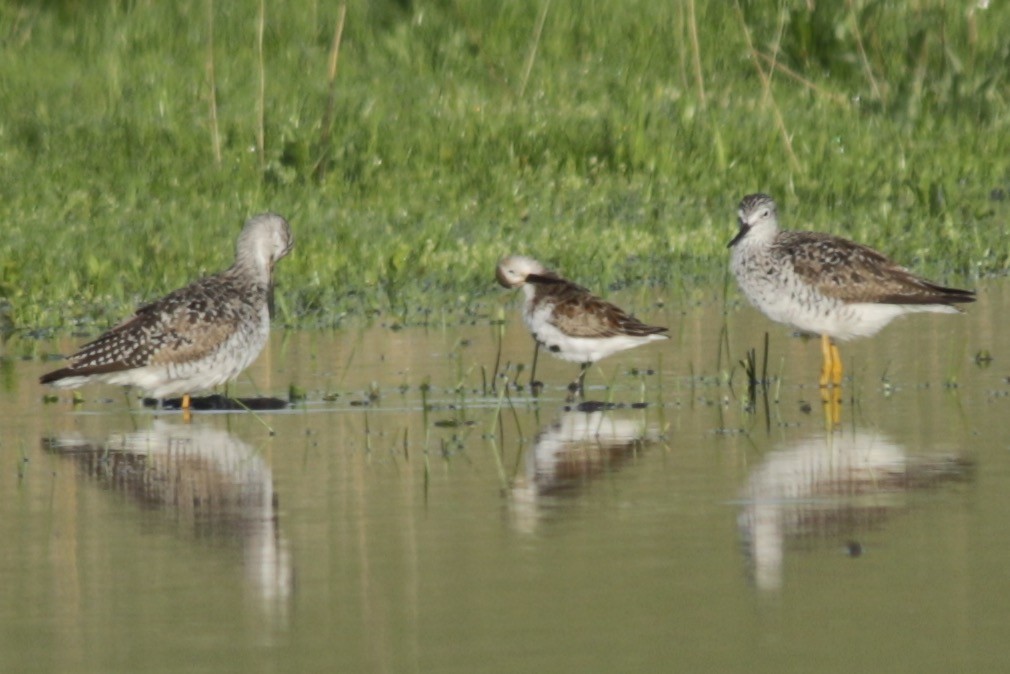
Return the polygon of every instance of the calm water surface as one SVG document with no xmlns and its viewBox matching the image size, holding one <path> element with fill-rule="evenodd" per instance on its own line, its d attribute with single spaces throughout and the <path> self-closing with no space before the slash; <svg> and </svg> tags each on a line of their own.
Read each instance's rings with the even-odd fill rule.
<svg viewBox="0 0 1010 674">
<path fill-rule="evenodd" d="M 83 404 L 43 404 L 37 377 L 53 363 L 13 360 L 1 380 L 0 501 L 0 671 L 367 671 L 371 672 L 660 671 L 850 672 L 855 671 L 999 671 L 1008 659 L 1010 575 L 1010 454 L 1010 343 L 1002 327 L 1010 307 L 1007 283 L 989 283 L 966 316 L 915 316 L 898 321 L 874 339 L 842 345 L 848 371 L 838 427 L 829 433 L 816 381 L 820 349 L 740 305 L 723 310 L 717 291 L 694 290 L 659 307 L 651 293 L 619 296 L 644 319 L 671 326 L 673 339 L 607 360 L 590 372 L 588 399 L 615 404 L 615 409 L 580 411 L 566 404 L 564 386 L 576 373 L 573 365 L 541 357 L 537 376 L 548 385 L 538 400 L 509 384 L 527 381 L 532 345 L 509 304 L 505 327 L 456 318 L 395 330 L 380 324 L 323 332 L 280 333 L 233 393 L 287 395 L 290 384 L 306 390 L 305 403 L 259 421 L 249 414 L 203 413 L 186 424 L 178 413 L 146 411 L 116 388 L 85 388 Z M 750 401 L 740 359 L 754 347 L 760 368 L 768 332 L 770 388 Z M 988 367 L 975 364 L 983 348 L 994 357 Z M 68 353 L 73 340 L 47 346 Z"/>
</svg>

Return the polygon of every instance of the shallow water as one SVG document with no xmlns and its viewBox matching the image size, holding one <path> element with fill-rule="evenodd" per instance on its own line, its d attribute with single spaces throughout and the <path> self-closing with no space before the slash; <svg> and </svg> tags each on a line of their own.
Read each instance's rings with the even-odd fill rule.
<svg viewBox="0 0 1010 674">
<path fill-rule="evenodd" d="M 583 413 L 563 401 L 576 367 L 542 356 L 537 375 L 547 385 L 539 399 L 511 384 L 527 382 L 532 344 L 508 305 L 504 327 L 480 316 L 394 330 L 380 324 L 334 331 L 281 333 L 232 393 L 286 395 L 291 384 L 306 391 L 307 401 L 281 413 L 199 413 L 186 425 L 178 413 L 141 409 L 116 388 L 85 388 L 83 404 L 43 404 L 37 377 L 53 363 L 16 361 L 6 370 L 0 400 L 5 432 L 0 445 L 0 572 L 6 581 L 0 631 L 0 671 L 527 671 L 995 671 L 1005 662 L 1010 502 L 1010 359 L 1003 319 L 1010 302 L 1007 283 L 989 283 L 965 316 L 913 316 L 897 322 L 873 339 L 841 345 L 849 376 L 841 399 L 839 427 L 829 432 L 817 385 L 818 342 L 798 339 L 741 304 L 724 311 L 716 291 L 691 291 L 658 307 L 658 291 L 617 297 L 645 320 L 671 326 L 673 339 L 606 360 L 589 373 L 587 397 L 617 408 Z M 767 331 L 769 387 L 750 400 L 740 359 L 754 347 L 760 370 Z M 974 361 L 983 348 L 995 359 L 985 367 Z M 67 339 L 51 347 L 67 353 L 75 343 Z"/>
</svg>

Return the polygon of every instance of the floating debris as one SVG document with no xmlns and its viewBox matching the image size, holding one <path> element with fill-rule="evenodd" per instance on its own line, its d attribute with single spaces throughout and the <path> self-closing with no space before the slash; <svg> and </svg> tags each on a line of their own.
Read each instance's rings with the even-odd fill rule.
<svg viewBox="0 0 1010 674">
<path fill-rule="evenodd" d="M 231 411 L 242 411 L 246 410 L 261 411 L 286 409 L 290 405 L 287 401 L 273 397 L 233 398 L 217 394 L 212 395 L 190 398 L 190 408 L 194 410 Z M 182 409 L 182 398 L 169 398 L 160 402 L 163 409 L 174 410 Z M 159 399 L 144 397 L 143 402 L 144 407 L 155 408 L 159 406 Z"/>
</svg>

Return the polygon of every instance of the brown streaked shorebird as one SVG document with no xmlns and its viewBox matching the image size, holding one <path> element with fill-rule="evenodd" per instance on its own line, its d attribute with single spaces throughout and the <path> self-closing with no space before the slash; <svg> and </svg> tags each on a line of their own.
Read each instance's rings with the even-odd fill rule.
<svg viewBox="0 0 1010 674">
<path fill-rule="evenodd" d="M 290 224 L 278 214 L 266 213 L 249 218 L 238 237 L 235 262 L 228 270 L 202 279 L 139 308 L 134 315 L 86 345 L 70 357 L 68 366 L 41 376 L 40 382 L 60 388 L 74 388 L 94 381 L 138 387 L 155 399 L 183 393 L 182 407 L 188 410 L 190 393 L 220 385 L 234 378 L 256 359 L 269 337 L 273 266 L 293 248 Z"/>
<path fill-rule="evenodd" d="M 523 256 L 509 256 L 500 261 L 496 270 L 496 280 L 505 288 L 522 288 L 524 295 L 522 318 L 538 346 L 544 346 L 554 356 L 566 361 L 580 363 L 581 367 L 577 379 L 568 387 L 572 393 L 581 392 L 587 369 L 592 363 L 618 352 L 639 346 L 649 342 L 668 338 L 667 328 L 646 325 L 613 304 L 594 295 L 589 291 L 549 270 L 536 260 Z"/>
<path fill-rule="evenodd" d="M 975 291 L 944 287 L 916 275 L 875 250 L 851 241 L 824 233 L 779 230 L 776 205 L 772 198 L 763 193 L 744 196 L 738 208 L 739 232 L 728 245 L 731 249 L 730 267 L 741 289 L 750 302 L 772 320 L 790 325 L 800 330 L 821 335 L 823 360 L 820 386 L 840 385 L 843 371 L 839 351 L 833 341 L 874 335 L 897 316 L 915 312 L 960 313 L 956 304 L 975 301 Z"/>
</svg>

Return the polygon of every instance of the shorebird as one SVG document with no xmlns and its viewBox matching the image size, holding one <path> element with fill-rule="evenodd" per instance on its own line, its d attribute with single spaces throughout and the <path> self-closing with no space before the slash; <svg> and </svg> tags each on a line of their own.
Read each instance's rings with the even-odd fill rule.
<svg viewBox="0 0 1010 674">
<path fill-rule="evenodd" d="M 944 287 L 918 276 L 869 247 L 829 234 L 804 231 L 779 231 L 776 203 L 766 194 L 754 194 L 743 197 L 738 209 L 739 231 L 727 247 L 732 248 L 730 266 L 739 286 L 750 302 L 772 320 L 790 325 L 800 330 L 821 335 L 823 363 L 820 380 L 821 387 L 841 384 L 843 369 L 839 351 L 833 341 L 874 335 L 896 317 L 914 312 L 960 313 L 956 304 L 975 301 L 975 291 Z"/>
<path fill-rule="evenodd" d="M 289 223 L 279 215 L 267 213 L 249 218 L 237 239 L 235 262 L 229 269 L 194 282 L 136 310 L 135 314 L 84 346 L 70 357 L 68 366 L 41 376 L 40 382 L 60 388 L 73 388 L 95 381 L 138 387 L 155 399 L 183 393 L 182 407 L 188 412 L 190 393 L 220 385 L 234 378 L 253 362 L 265 344 L 269 333 L 273 270 L 275 263 L 289 253 L 294 243 Z"/>
<path fill-rule="evenodd" d="M 571 393 L 581 392 L 586 372 L 591 364 L 610 355 L 654 341 L 668 338 L 667 328 L 646 325 L 613 304 L 594 295 L 589 291 L 549 270 L 536 260 L 523 256 L 511 256 L 500 260 L 496 270 L 496 280 L 505 288 L 522 288 L 524 299 L 522 311 L 523 321 L 532 334 L 538 348 L 542 345 L 554 356 L 566 361 L 581 363 L 578 378 L 569 385 Z"/>
</svg>

